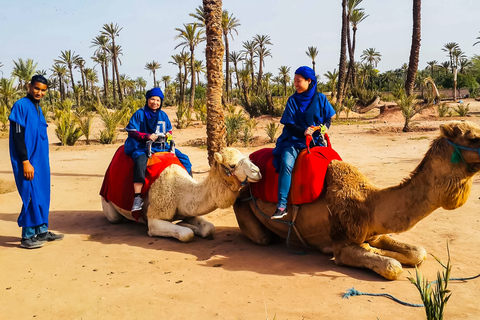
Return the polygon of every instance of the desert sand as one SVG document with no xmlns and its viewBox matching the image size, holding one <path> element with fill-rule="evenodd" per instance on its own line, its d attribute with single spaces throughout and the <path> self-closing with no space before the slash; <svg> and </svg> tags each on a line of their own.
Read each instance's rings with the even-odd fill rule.
<svg viewBox="0 0 480 320">
<path fill-rule="evenodd" d="M 240 233 L 232 208 L 217 210 L 204 217 L 216 225 L 216 235 L 213 241 L 196 237 L 192 243 L 182 243 L 175 239 L 148 237 L 146 225 L 137 223 L 110 224 L 103 215 L 99 193 L 105 171 L 115 151 L 125 139 L 125 132 L 119 132 L 119 140 L 115 145 L 81 144 L 72 147 L 60 146 L 54 132 L 55 125 L 51 122 L 49 127 L 52 186 L 50 230 L 66 234 L 64 240 L 45 244 L 44 248 L 29 250 L 19 248 L 21 231 L 16 222 L 21 207 L 20 198 L 14 186 L 8 150 L 8 139 L 4 136 L 0 142 L 0 319 L 291 319 L 425 319 L 424 309 L 405 306 L 384 297 L 360 296 L 342 300 L 343 292 L 353 287 L 366 293 L 388 293 L 406 302 L 421 303 L 419 293 L 406 277 L 415 274 L 415 268 L 405 268 L 400 280 L 389 281 L 368 270 L 336 266 L 331 257 L 317 252 L 298 247 L 288 248 L 284 240 L 265 247 L 255 245 Z M 393 112 L 387 116 L 332 125 L 330 135 L 333 146 L 345 161 L 355 165 L 378 186 L 385 187 L 400 183 L 419 163 L 433 138 L 439 134 L 438 126 L 452 118 L 438 118 L 433 111 L 416 116 L 414 125 L 423 129 L 408 133 L 400 132 L 403 124 L 401 114 Z M 469 277 L 479 274 L 480 242 L 480 175 L 476 175 L 469 201 L 462 207 L 453 211 L 438 209 L 412 229 L 394 237 L 420 246 L 446 263 L 448 240 L 450 251 L 453 277 Z M 445 319 L 480 319 L 480 279 L 463 282 L 453 281 L 448 285 L 452 295 L 446 307 Z M 208 169 L 206 149 L 186 146 L 188 140 L 206 136 L 205 126 L 198 124 L 182 130 L 174 130 L 174 137 L 180 149 L 189 156 L 193 164 L 194 179 L 203 179 Z M 426 278 L 433 281 L 441 267 L 431 255 L 419 268 Z M 470 116 L 464 118 L 479 124 L 480 103 L 471 100 Z M 246 155 L 260 148 L 274 146 L 268 145 L 238 148 Z M 268 119 L 263 119 L 257 128 L 257 135 L 265 138 L 264 127 Z M 164 108 L 174 123 L 176 113 L 173 107 Z M 93 139 L 101 127 L 97 118 L 94 127 Z"/>
</svg>

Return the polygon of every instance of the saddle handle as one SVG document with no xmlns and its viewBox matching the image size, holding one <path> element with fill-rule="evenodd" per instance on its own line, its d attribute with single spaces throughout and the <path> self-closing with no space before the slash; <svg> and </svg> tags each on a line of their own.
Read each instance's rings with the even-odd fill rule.
<svg viewBox="0 0 480 320">
<path fill-rule="evenodd" d="M 313 138 L 312 135 L 307 135 L 306 138 L 306 143 L 307 151 L 310 155 L 310 144 Z M 326 147 L 331 147 L 330 139 L 329 138 L 328 133 L 325 132 L 324 137 L 326 143 Z M 315 131 L 321 130 L 322 128 L 322 126 L 317 126 L 313 128 L 317 129 Z"/>
</svg>

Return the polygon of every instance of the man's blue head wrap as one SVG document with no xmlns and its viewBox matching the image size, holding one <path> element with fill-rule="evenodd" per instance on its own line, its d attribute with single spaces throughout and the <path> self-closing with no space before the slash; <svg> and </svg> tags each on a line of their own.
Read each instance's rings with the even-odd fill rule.
<svg viewBox="0 0 480 320">
<path fill-rule="evenodd" d="M 293 95 L 293 97 L 302 112 L 307 108 L 311 101 L 313 97 L 317 92 L 317 81 L 315 73 L 312 68 L 307 66 L 303 66 L 298 68 L 294 73 L 300 75 L 306 79 L 310 79 L 311 83 L 308 90 L 300 94 L 296 92 Z"/>
</svg>

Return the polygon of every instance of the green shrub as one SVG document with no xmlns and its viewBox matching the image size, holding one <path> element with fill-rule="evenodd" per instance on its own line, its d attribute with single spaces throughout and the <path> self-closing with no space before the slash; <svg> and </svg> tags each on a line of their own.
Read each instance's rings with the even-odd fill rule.
<svg viewBox="0 0 480 320">
<path fill-rule="evenodd" d="M 194 103 L 194 109 L 196 113 L 196 119 L 200 121 L 205 125 L 207 120 L 207 109 L 206 102 L 203 100 L 195 100 Z"/>
<path fill-rule="evenodd" d="M 456 106 L 458 107 L 453 107 L 454 111 L 456 111 L 460 117 L 465 117 L 466 115 L 469 111 L 469 107 L 470 103 L 469 103 L 465 105 L 464 103 L 460 103 Z"/>
<path fill-rule="evenodd" d="M 447 115 L 450 108 L 449 105 L 448 107 L 445 101 L 437 106 L 437 110 L 439 115 L 439 117 L 445 117 Z"/>
<path fill-rule="evenodd" d="M 416 266 L 416 278 L 408 277 L 411 283 L 415 285 L 419 292 L 424 305 L 427 318 L 427 320 L 443 320 L 444 309 L 451 295 L 450 290 L 447 289 L 451 271 L 450 256 L 447 242 L 448 261 L 446 267 L 437 257 L 433 256 L 439 264 L 444 268 L 443 272 L 437 272 L 437 279 L 432 289 L 433 282 L 428 282 L 428 280 L 422 277 L 422 276 Z"/>
<path fill-rule="evenodd" d="M 248 147 L 251 140 L 253 139 L 258 123 L 255 119 L 250 119 L 246 121 L 243 127 L 243 132 L 242 141 L 244 142 L 244 146 L 247 147 Z"/>
<path fill-rule="evenodd" d="M 374 90 L 371 90 L 363 88 L 352 88 L 351 93 L 352 97 L 356 99 L 356 100 L 359 105 L 364 107 L 369 105 L 375 101 L 376 97 L 379 96 L 378 92 Z"/>
<path fill-rule="evenodd" d="M 268 123 L 265 129 L 265 131 L 270 140 L 271 144 L 272 143 L 276 142 L 277 138 L 277 133 L 280 126 L 280 125 L 273 121 L 269 122 L 271 123 Z"/>
<path fill-rule="evenodd" d="M 189 126 L 190 124 L 188 120 L 188 116 L 187 113 L 190 113 L 189 108 L 188 106 L 183 104 L 179 104 L 178 108 L 177 106 L 176 117 L 176 128 L 179 129 L 183 129 Z"/>
<path fill-rule="evenodd" d="M 100 132 L 100 143 L 105 144 L 111 144 L 115 142 L 117 134 L 116 129 L 118 125 L 122 120 L 124 118 L 127 111 L 126 108 L 116 110 L 112 112 L 107 109 L 101 106 L 98 111 L 101 119 L 105 127 L 105 129 Z"/>
<path fill-rule="evenodd" d="M 230 113 L 225 117 L 226 131 L 226 140 L 227 146 L 231 146 L 232 145 L 236 142 L 238 141 L 240 132 L 242 128 L 246 121 L 245 117 L 241 109 L 237 112 Z"/>
<path fill-rule="evenodd" d="M 57 118 L 55 122 L 57 126 L 55 131 L 56 135 L 60 141 L 62 146 L 66 145 L 73 146 L 76 142 L 83 134 L 81 130 L 78 126 L 75 118 L 70 110 L 64 110 L 59 113 Z"/>
<path fill-rule="evenodd" d="M 8 118 L 10 113 L 10 109 L 5 105 L 0 105 L 0 123 L 2 123 L 2 131 L 6 131 L 7 129 L 7 123 L 9 122 Z"/>
<path fill-rule="evenodd" d="M 87 111 L 87 109 L 85 108 L 80 108 L 76 110 L 75 115 L 78 124 L 81 131 L 85 137 L 86 139 L 86 144 L 90 144 L 90 140 L 91 126 L 93 122 L 93 120 L 95 116 L 95 112 L 91 111 Z"/>
</svg>

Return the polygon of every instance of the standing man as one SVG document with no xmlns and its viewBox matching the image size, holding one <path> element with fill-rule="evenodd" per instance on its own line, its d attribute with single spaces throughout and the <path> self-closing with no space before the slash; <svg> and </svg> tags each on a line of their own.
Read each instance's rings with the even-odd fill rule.
<svg viewBox="0 0 480 320">
<path fill-rule="evenodd" d="M 64 234 L 55 234 L 48 231 L 48 221 L 50 201 L 50 184 L 49 146 L 47 132 L 47 124 L 42 112 L 39 102 L 44 96 L 47 90 L 47 79 L 40 75 L 34 75 L 29 83 L 27 96 L 14 103 L 9 117 L 10 125 L 9 145 L 11 161 L 16 184 L 23 203 L 22 209 L 17 222 L 22 229 L 21 247 L 29 249 L 42 247 L 45 241 L 63 240 Z"/>
</svg>

